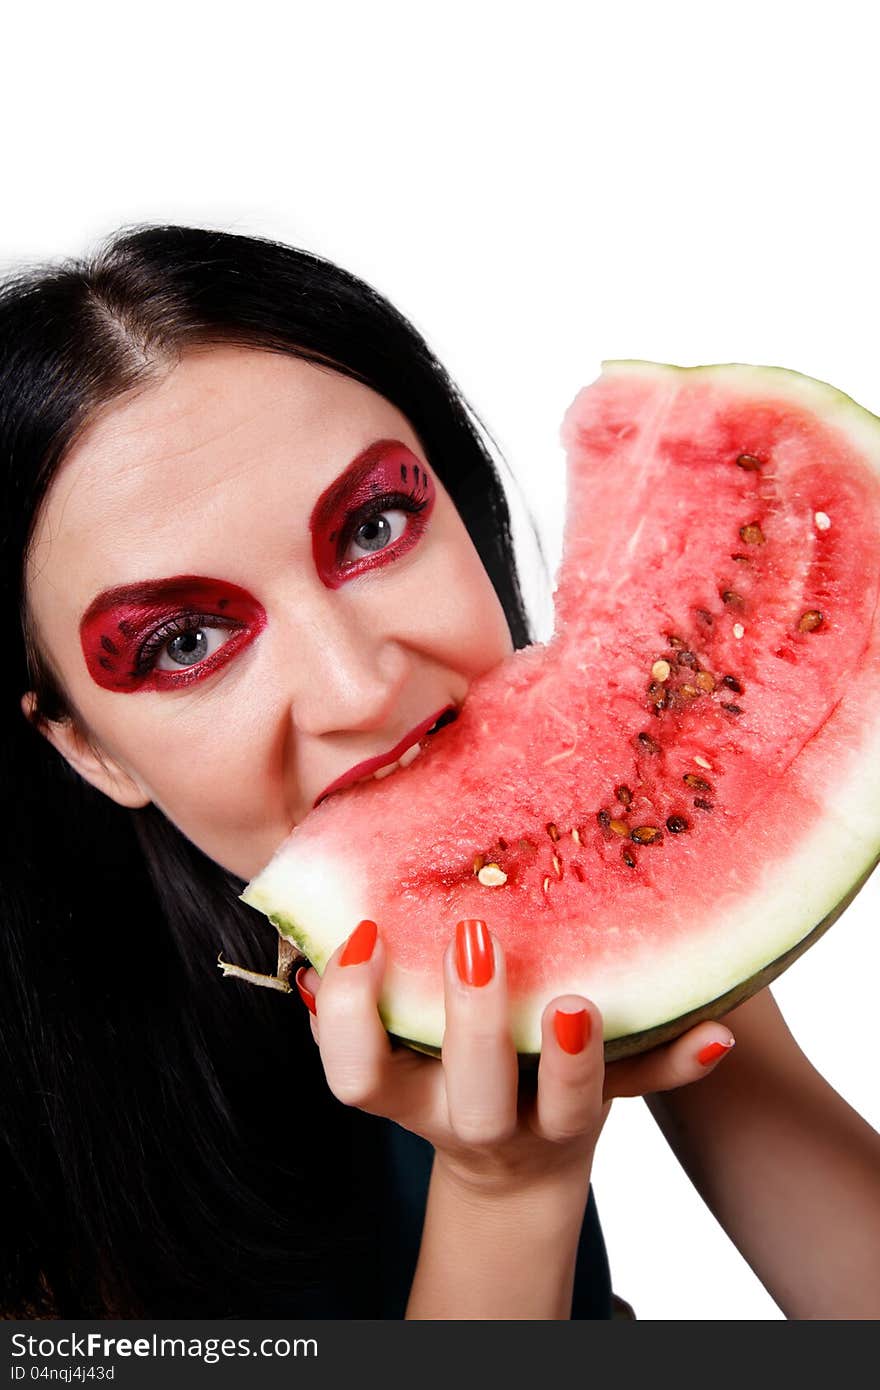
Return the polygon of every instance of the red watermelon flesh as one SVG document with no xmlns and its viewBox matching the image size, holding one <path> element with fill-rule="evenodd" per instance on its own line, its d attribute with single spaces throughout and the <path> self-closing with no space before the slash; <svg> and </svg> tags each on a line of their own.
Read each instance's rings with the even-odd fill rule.
<svg viewBox="0 0 880 1390">
<path fill-rule="evenodd" d="M 675 1036 L 700 1018 L 717 1017 L 775 977 L 836 919 L 880 858 L 880 421 L 830 386 L 784 369 L 731 365 L 685 369 L 640 362 L 613 362 L 573 401 L 562 428 L 568 455 L 568 510 L 552 640 L 515 654 L 472 685 L 456 722 L 423 739 L 421 756 L 381 781 L 360 783 L 328 798 L 304 819 L 242 895 L 321 969 L 362 917 L 377 921 L 389 961 L 379 1010 L 390 1032 L 429 1051 L 440 1047 L 443 1031 L 442 955 L 459 918 L 482 917 L 505 947 L 514 1038 L 521 1054 L 538 1053 L 542 1008 L 557 994 L 572 991 L 592 997 L 604 1014 L 607 1057 L 623 1056 Z"/>
</svg>

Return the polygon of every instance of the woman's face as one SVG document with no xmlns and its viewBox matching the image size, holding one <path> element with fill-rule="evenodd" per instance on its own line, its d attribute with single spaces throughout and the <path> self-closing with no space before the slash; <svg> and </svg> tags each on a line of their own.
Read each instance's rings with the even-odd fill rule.
<svg viewBox="0 0 880 1390">
<path fill-rule="evenodd" d="M 292 357 L 236 347 L 216 347 L 188 354 L 160 382 L 108 409 L 79 438 L 52 485 L 39 519 L 28 568 L 27 591 L 38 638 L 60 674 L 87 738 L 67 723 L 49 725 L 50 740 L 88 780 L 125 806 L 155 805 L 206 854 L 244 880 L 253 877 L 325 789 L 357 764 L 393 749 L 411 731 L 449 704 L 460 705 L 471 682 L 513 650 L 505 615 L 463 523 L 402 414 L 384 399 L 356 381 Z"/>
</svg>

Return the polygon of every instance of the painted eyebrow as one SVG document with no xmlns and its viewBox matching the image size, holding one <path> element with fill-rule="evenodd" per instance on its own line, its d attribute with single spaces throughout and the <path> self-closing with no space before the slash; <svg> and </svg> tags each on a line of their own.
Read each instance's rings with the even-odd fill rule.
<svg viewBox="0 0 880 1390">
<path fill-rule="evenodd" d="M 412 457 L 412 450 L 400 440 L 387 438 L 378 440 L 363 450 L 327 488 L 321 495 L 313 508 L 309 521 L 310 532 L 321 531 L 328 526 L 349 494 L 360 487 L 384 455 L 394 451 L 400 451 Z M 401 485 L 406 486 L 406 463 L 401 463 Z M 376 490 L 383 493 L 386 488 Z"/>
<path fill-rule="evenodd" d="M 80 627 L 96 617 L 120 607 L 160 606 L 184 595 L 191 597 L 197 595 L 199 589 L 214 589 L 225 582 L 198 576 L 176 576 L 154 581 L 144 581 L 133 584 L 113 587 L 100 592 L 90 603 L 81 616 Z"/>
</svg>

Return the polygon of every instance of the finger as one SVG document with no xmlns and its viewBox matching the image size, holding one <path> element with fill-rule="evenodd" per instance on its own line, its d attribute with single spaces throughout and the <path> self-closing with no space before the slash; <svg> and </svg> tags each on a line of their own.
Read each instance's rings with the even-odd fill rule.
<svg viewBox="0 0 880 1390">
<path fill-rule="evenodd" d="M 331 956 L 321 978 L 316 1000 L 316 1020 L 320 1025 L 312 1030 L 319 1044 L 326 1079 L 334 1095 L 345 1104 L 383 1114 L 383 1100 L 387 1101 L 387 1076 L 392 1055 L 390 1041 L 378 1011 L 378 1000 L 385 963 L 385 951 L 375 923 L 365 920 L 358 925 L 348 938 Z"/>
<path fill-rule="evenodd" d="M 607 1066 L 605 1076 L 605 1098 L 638 1096 L 653 1092 L 669 1090 L 698 1080 L 708 1075 L 734 1047 L 735 1040 L 730 1030 L 721 1024 L 708 1022 L 696 1026 L 674 1041 L 632 1058 L 622 1059 Z"/>
<path fill-rule="evenodd" d="M 301 999 L 311 1015 L 315 1018 L 317 1011 L 317 994 L 320 978 L 314 969 L 303 965 L 295 972 L 294 983 Z"/>
<path fill-rule="evenodd" d="M 445 1023 L 442 1057 L 449 1125 L 463 1143 L 480 1145 L 497 1143 L 513 1134 L 517 1125 L 517 1059 L 510 1028 L 505 960 L 500 946 L 483 921 L 469 919 L 458 923 L 455 934 L 444 955 Z"/>
<path fill-rule="evenodd" d="M 545 1138 L 555 1142 L 564 1142 L 580 1135 L 596 1135 L 605 1119 L 603 1112 L 603 1089 L 604 1071 L 602 1015 L 594 1003 L 574 994 L 560 996 L 545 1007 L 541 1024 L 542 1042 L 539 1062 L 535 1118 L 532 1127 Z"/>
</svg>

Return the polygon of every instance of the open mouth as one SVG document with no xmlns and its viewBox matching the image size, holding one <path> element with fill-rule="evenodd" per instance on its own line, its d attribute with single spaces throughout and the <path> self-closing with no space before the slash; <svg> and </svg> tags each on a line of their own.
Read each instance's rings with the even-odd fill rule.
<svg viewBox="0 0 880 1390">
<path fill-rule="evenodd" d="M 383 780 L 400 767 L 407 767 L 419 756 L 426 744 L 427 738 L 435 734 L 442 728 L 456 720 L 459 712 L 457 707 L 451 706 L 442 712 L 431 726 L 420 734 L 395 760 L 352 780 L 340 779 L 341 785 L 335 784 L 318 798 L 314 804 L 318 805 L 347 787 L 371 780 Z"/>
<path fill-rule="evenodd" d="M 453 707 L 444 712 L 432 726 L 426 732 L 427 735 L 431 735 L 437 732 L 441 728 L 457 720 L 459 711 Z"/>
</svg>

